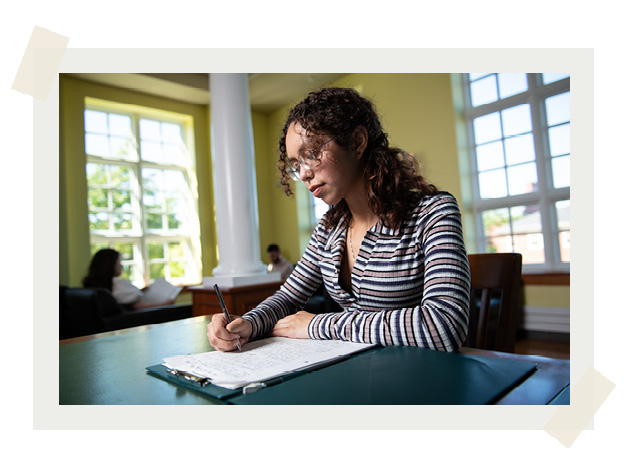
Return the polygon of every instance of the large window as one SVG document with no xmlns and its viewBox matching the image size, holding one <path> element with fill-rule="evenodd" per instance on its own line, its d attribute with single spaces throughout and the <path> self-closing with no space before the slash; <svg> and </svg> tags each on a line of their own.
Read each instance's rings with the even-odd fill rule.
<svg viewBox="0 0 626 466">
<path fill-rule="evenodd" d="M 146 108 L 124 106 L 95 99 L 87 99 L 84 114 L 86 165 L 89 223 L 92 254 L 101 248 L 112 247 L 121 253 L 124 277 L 140 287 L 146 286 L 159 276 L 175 284 L 191 284 L 201 282 L 198 214 L 192 129 L 193 120 L 189 116 L 167 113 Z"/>
<path fill-rule="evenodd" d="M 521 252 L 525 271 L 539 270 L 562 271 L 569 270 L 570 252 L 569 240 L 570 236 L 570 107 L 569 74 L 507 73 L 470 73 L 464 75 L 465 98 L 472 171 L 473 205 L 476 221 L 479 252 Z"/>
</svg>

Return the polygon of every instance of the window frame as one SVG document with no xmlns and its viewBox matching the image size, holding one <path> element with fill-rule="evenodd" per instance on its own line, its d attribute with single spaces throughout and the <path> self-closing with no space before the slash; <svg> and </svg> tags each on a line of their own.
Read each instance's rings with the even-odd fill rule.
<svg viewBox="0 0 626 466">
<path fill-rule="evenodd" d="M 464 112 L 470 160 L 472 195 L 472 211 L 475 221 L 475 233 L 479 253 L 486 253 L 486 236 L 483 228 L 482 213 L 488 210 L 528 205 L 538 205 L 541 216 L 541 231 L 543 235 L 545 263 L 523 263 L 523 272 L 570 272 L 570 262 L 561 261 L 560 254 L 559 231 L 557 218 L 556 205 L 558 201 L 570 200 L 570 187 L 554 188 L 553 183 L 552 162 L 553 158 L 550 154 L 549 137 L 545 105 L 546 99 L 570 91 L 570 77 L 543 85 L 542 73 L 526 73 L 529 88 L 524 92 L 472 108 L 469 73 L 463 73 L 462 77 L 464 102 Z M 535 163 L 537 171 L 537 192 L 487 199 L 480 198 L 476 147 L 473 122 L 476 118 L 523 104 L 529 104 L 530 108 L 535 152 Z"/>
<path fill-rule="evenodd" d="M 177 283 L 178 279 L 169 276 L 169 262 L 185 262 L 190 271 L 186 276 L 193 277 L 191 284 L 181 280 L 179 285 L 190 285 L 201 281 L 199 218 L 193 128 L 193 119 L 192 115 L 176 114 L 147 107 L 122 104 L 89 97 L 85 97 L 83 112 L 89 110 L 128 116 L 131 120 L 132 143 L 136 152 L 136 160 L 88 154 L 84 135 L 82 148 L 85 158 L 85 171 L 89 163 L 127 167 L 133 173 L 130 190 L 132 216 L 137 215 L 138 230 L 134 222 L 131 230 L 105 235 L 102 230 L 89 230 L 90 244 L 108 244 L 110 248 L 115 243 L 124 243 L 133 244 L 133 260 L 122 260 L 122 265 L 133 265 L 137 267 L 134 284 L 140 287 L 149 285 L 154 280 L 150 280 L 150 265 L 154 263 L 165 263 L 166 252 L 163 259 L 150 259 L 148 255 L 148 242 L 181 243 L 185 252 L 182 260 L 168 260 L 165 269 L 165 279 Z M 187 235 L 178 231 L 171 233 L 167 230 L 162 234 L 155 230 L 147 228 L 147 210 L 143 204 L 144 192 L 142 173 L 145 168 L 161 170 L 176 170 L 182 173 L 188 190 L 185 194 L 190 196 L 187 201 L 192 210 L 192 218 L 188 219 Z M 175 124 L 181 127 L 181 135 L 186 147 L 186 163 L 182 165 L 153 162 L 141 159 L 140 119 L 146 119 Z M 87 134 L 87 129 L 83 126 L 83 135 Z M 92 213 L 91 206 L 88 206 L 88 214 Z M 89 183 L 85 172 L 87 186 L 89 190 Z M 135 255 L 136 251 L 141 255 L 138 259 Z M 162 215 L 168 214 L 167 209 Z"/>
</svg>

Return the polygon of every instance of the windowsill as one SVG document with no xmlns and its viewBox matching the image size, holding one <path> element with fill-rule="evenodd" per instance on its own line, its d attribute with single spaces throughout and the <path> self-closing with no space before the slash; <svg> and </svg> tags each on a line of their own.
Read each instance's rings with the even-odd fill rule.
<svg viewBox="0 0 626 466">
<path fill-rule="evenodd" d="M 534 273 L 522 273 L 522 281 L 523 285 L 537 285 L 566 286 L 570 285 L 570 272 L 538 272 Z"/>
</svg>

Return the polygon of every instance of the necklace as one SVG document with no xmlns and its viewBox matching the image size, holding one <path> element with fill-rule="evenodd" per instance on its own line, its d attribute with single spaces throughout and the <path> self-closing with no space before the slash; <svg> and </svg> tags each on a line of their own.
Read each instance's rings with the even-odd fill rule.
<svg viewBox="0 0 626 466">
<path fill-rule="evenodd" d="M 352 232 L 352 227 L 350 227 L 348 231 L 348 235 L 350 250 L 353 259 L 356 263 L 356 258 L 353 249 L 351 237 L 352 237 L 351 230 Z"/>
</svg>

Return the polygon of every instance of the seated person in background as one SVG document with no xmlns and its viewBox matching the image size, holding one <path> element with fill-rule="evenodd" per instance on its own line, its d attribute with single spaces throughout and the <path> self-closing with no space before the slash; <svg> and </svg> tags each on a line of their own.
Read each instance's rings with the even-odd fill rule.
<svg viewBox="0 0 626 466">
<path fill-rule="evenodd" d="M 267 252 L 270 260 L 270 264 L 268 264 L 267 271 L 270 272 L 280 272 L 281 276 L 281 280 L 285 281 L 294 269 L 293 265 L 288 261 L 282 257 L 281 251 L 278 245 L 274 244 L 270 244 L 267 249 Z"/>
<path fill-rule="evenodd" d="M 154 307 L 164 305 L 173 304 L 175 300 L 171 299 L 161 302 L 146 302 L 142 301 L 143 292 L 129 281 L 125 279 L 119 278 L 123 270 L 119 253 L 112 249 L 102 249 L 95 254 L 90 264 L 88 274 L 83 280 L 83 286 L 86 288 L 102 288 L 110 291 L 117 302 L 125 308 L 130 309 L 136 309 Z"/>
</svg>

